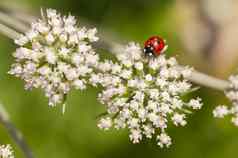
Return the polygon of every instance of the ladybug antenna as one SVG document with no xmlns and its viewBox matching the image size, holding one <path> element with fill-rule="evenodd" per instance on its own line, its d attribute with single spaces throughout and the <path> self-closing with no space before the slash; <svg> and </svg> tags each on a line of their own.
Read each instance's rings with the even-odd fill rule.
<svg viewBox="0 0 238 158">
<path fill-rule="evenodd" d="M 164 45 L 166 46 L 162 49 L 161 53 L 163 53 L 168 49 L 168 45 Z"/>
</svg>

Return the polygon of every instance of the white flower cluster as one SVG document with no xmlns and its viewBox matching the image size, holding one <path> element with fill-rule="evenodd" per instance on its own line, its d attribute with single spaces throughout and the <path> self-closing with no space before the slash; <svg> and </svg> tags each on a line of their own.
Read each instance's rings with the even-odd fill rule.
<svg viewBox="0 0 238 158">
<path fill-rule="evenodd" d="M 1 145 L 0 148 L 0 158 L 14 158 L 12 148 L 10 145 Z"/>
<path fill-rule="evenodd" d="M 190 68 L 179 66 L 175 58 L 166 59 L 164 55 L 152 58 L 146 57 L 138 44 L 134 43 L 129 43 L 121 54 L 118 54 L 116 62 L 109 61 L 101 62 L 98 68 L 100 69 L 101 73 L 94 75 L 90 80 L 93 85 L 101 84 L 104 90 L 99 95 L 99 101 L 107 106 L 107 115 L 102 117 L 99 121 L 98 127 L 102 129 L 107 130 L 113 126 L 117 129 L 128 128 L 130 132 L 129 138 L 134 143 L 139 143 L 143 137 L 150 138 L 156 136 L 159 147 L 168 147 L 171 143 L 171 138 L 167 135 L 166 130 L 168 123 L 171 122 L 176 126 L 186 126 L 186 114 L 190 112 L 192 109 L 197 110 L 201 108 L 200 98 L 185 101 L 183 98 L 184 95 L 192 90 L 191 85 L 186 79 L 190 74 L 192 70 Z"/>
<path fill-rule="evenodd" d="M 51 9 L 47 9 L 45 14 L 42 11 L 42 18 L 35 22 L 27 33 L 14 42 L 19 46 L 13 55 L 16 60 L 9 73 L 24 80 L 26 89 L 39 88 L 43 89 L 46 95 L 49 99 L 49 105 L 54 106 L 58 104 L 64 103 L 67 95 L 72 88 L 81 90 L 85 89 L 88 84 L 95 86 L 102 86 L 102 91 L 98 97 L 99 101 L 107 106 L 107 116 L 103 116 L 98 123 L 98 127 L 102 129 L 107 130 L 114 126 L 117 129 L 124 128 L 128 128 L 130 132 L 129 138 L 134 143 L 139 143 L 143 137 L 151 138 L 155 135 L 160 147 L 166 147 L 170 146 L 172 142 L 171 138 L 167 135 L 166 129 L 170 121 L 176 126 L 185 126 L 187 123 L 185 119 L 190 110 L 199 110 L 202 106 L 200 98 L 186 100 L 183 96 L 193 90 L 190 83 L 185 79 L 190 76 L 192 69 L 178 65 L 175 58 L 166 58 L 164 54 L 156 57 L 146 57 L 138 44 L 132 42 L 127 45 L 122 53 L 118 54 L 115 62 L 111 60 L 99 61 L 99 57 L 92 48 L 91 43 L 97 41 L 96 33 L 96 29 L 88 29 L 78 27 L 76 19 L 72 15 L 64 16 L 60 15 L 56 10 Z"/>
<path fill-rule="evenodd" d="M 234 76 L 232 76 L 229 78 L 230 84 L 229 88 L 225 91 L 225 93 L 228 99 L 232 102 L 232 105 L 229 109 L 229 107 L 225 105 L 221 105 L 216 107 L 213 112 L 214 117 L 221 118 L 226 117 L 224 116 L 231 115 L 232 117 L 232 123 L 236 126 L 238 126 L 238 75 Z"/>
<path fill-rule="evenodd" d="M 62 16 L 55 10 L 47 8 L 46 13 L 42 13 L 42 19 L 39 19 L 37 22 L 33 23 L 31 29 L 25 34 L 14 42 L 19 46 L 13 55 L 15 57 L 15 61 L 9 73 L 24 80 L 26 82 L 25 89 L 38 88 L 42 88 L 49 99 L 49 105 L 53 106 L 63 102 L 68 92 L 73 88 L 82 90 L 85 89 L 90 77 L 98 63 L 99 57 L 92 48 L 91 43 L 97 41 L 98 37 L 95 35 L 97 31 L 96 29 L 87 29 L 78 27 L 75 17 L 70 15 L 66 16 Z"/>
</svg>

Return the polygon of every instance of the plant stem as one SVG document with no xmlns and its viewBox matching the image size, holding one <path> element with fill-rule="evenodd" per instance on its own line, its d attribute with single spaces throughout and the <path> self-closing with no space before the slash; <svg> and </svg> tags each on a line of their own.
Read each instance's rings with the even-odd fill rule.
<svg viewBox="0 0 238 158">
<path fill-rule="evenodd" d="M 3 12 L 0 11 L 0 19 L 1 23 L 5 24 L 11 27 L 12 27 L 18 31 L 22 32 L 26 32 L 28 29 L 28 27 L 24 24 L 16 19 Z"/>
<path fill-rule="evenodd" d="M 19 33 L 12 29 L 8 27 L 7 26 L 0 23 L 0 33 L 1 33 L 9 38 L 15 40 L 13 39 L 17 39 L 20 35 Z"/>
<path fill-rule="evenodd" d="M 223 91 L 227 89 L 229 86 L 229 82 L 225 80 L 219 79 L 205 74 L 197 71 L 195 71 L 197 70 L 193 71 L 191 75 L 188 79 L 189 80 L 192 82 L 197 84 L 200 85 L 214 89 Z"/>
<path fill-rule="evenodd" d="M 19 146 L 26 158 L 34 158 L 33 153 L 27 144 L 23 137 L 21 133 L 11 122 L 8 114 L 2 105 L 0 103 L 0 122 L 6 129 L 8 133 L 18 146 Z"/>
</svg>

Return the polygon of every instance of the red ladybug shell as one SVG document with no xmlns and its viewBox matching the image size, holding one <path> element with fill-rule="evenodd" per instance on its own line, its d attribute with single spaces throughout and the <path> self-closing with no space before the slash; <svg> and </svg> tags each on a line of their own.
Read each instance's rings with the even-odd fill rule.
<svg viewBox="0 0 238 158">
<path fill-rule="evenodd" d="M 156 55 L 161 55 L 159 54 L 163 53 L 163 51 L 166 45 L 165 42 L 161 37 L 157 36 L 153 36 L 151 37 L 145 42 L 144 46 L 148 48 L 148 47 L 152 47 L 153 51 L 153 54 Z"/>
</svg>

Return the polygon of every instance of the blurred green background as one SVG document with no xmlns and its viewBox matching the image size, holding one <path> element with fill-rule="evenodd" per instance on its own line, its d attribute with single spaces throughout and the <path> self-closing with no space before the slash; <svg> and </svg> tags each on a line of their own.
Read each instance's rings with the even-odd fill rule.
<svg viewBox="0 0 238 158">
<path fill-rule="evenodd" d="M 66 112 L 63 116 L 61 112 L 61 107 L 49 108 L 46 100 L 41 91 L 35 90 L 28 92 L 24 90 L 22 81 L 6 74 L 13 60 L 11 55 L 15 48 L 13 41 L 0 34 L 0 98 L 1 102 L 6 108 L 13 122 L 22 132 L 25 138 L 32 149 L 36 158 L 146 158 L 144 157 L 152 158 L 156 157 L 165 158 L 234 158 L 238 156 L 238 129 L 231 124 L 229 119 L 225 119 L 217 120 L 212 117 L 212 111 L 215 105 L 222 103 L 229 103 L 221 92 L 205 88 L 199 90 L 193 95 L 202 97 L 204 101 L 204 106 L 201 111 L 193 113 L 188 119 L 188 125 L 183 128 L 169 127 L 169 133 L 173 139 L 173 145 L 168 149 L 161 149 L 156 145 L 156 141 L 144 141 L 141 144 L 133 145 L 129 140 L 127 131 L 112 131 L 104 132 L 99 130 L 96 125 L 97 121 L 96 116 L 105 110 L 103 106 L 96 101 L 97 91 L 93 88 L 83 92 L 73 91 L 68 98 Z M 181 63 L 191 65 L 204 72 L 223 78 L 227 77 L 230 73 L 234 72 L 237 65 L 237 38 L 235 29 L 237 18 L 237 1 L 217 0 L 143 0 L 7 0 L 1 0 L 0 5 L 18 7 L 33 15 L 39 15 L 40 8 L 54 8 L 64 13 L 70 12 L 75 15 L 88 21 L 98 27 L 99 32 L 106 29 L 111 31 L 116 36 L 121 39 L 123 43 L 130 41 L 136 41 L 141 43 L 152 35 L 160 35 L 167 39 L 169 46 L 169 55 L 176 55 Z M 17 158 L 22 158 L 23 154 L 8 135 L 5 129 L 0 125 L 0 142 L 4 144 L 13 144 Z M 234 14 L 231 24 L 230 14 Z M 227 14 L 233 10 L 236 10 L 229 14 Z M 221 20 L 221 15 L 225 16 Z"/>
</svg>

